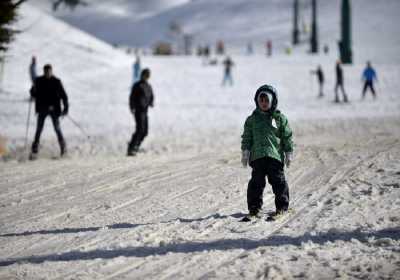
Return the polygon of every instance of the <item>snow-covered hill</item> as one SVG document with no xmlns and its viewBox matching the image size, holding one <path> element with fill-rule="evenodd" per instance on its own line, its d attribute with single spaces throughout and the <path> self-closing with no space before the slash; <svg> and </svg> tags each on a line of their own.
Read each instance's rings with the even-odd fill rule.
<svg viewBox="0 0 400 280">
<path fill-rule="evenodd" d="M 397 20 L 398 1 L 389 1 L 375 10 L 375 1 L 365 1 L 367 12 L 379 11 L 379 15 L 369 21 L 356 17 L 355 26 L 362 26 L 364 38 L 380 38 L 356 47 L 357 58 L 354 65 L 344 67 L 346 89 L 351 102 L 347 104 L 332 104 L 336 54 L 309 56 L 301 49 L 296 49 L 290 57 L 279 53 L 270 58 L 260 54 L 252 56 L 234 56 L 234 87 L 221 87 L 222 66 L 205 66 L 197 57 L 142 57 L 143 66 L 152 68 L 151 83 L 155 93 L 155 107 L 150 110 L 150 132 L 143 145 L 144 152 L 133 158 L 125 157 L 126 144 L 135 126 L 127 105 L 131 78 L 131 66 L 133 58 L 27 4 L 22 6 L 19 27 L 24 31 L 10 47 L 0 91 L 0 135 L 7 138 L 9 153 L 0 164 L 0 279 L 321 279 L 343 278 L 350 279 L 395 279 L 400 273 L 399 185 L 400 173 L 400 99 L 398 94 L 400 63 L 392 54 L 398 52 L 394 29 L 379 33 L 378 27 Z M 240 136 L 245 118 L 254 108 L 253 93 L 263 83 L 272 83 L 279 91 L 279 109 L 287 115 L 294 131 L 295 157 L 292 166 L 286 170 L 294 214 L 279 222 L 245 224 L 237 222 L 246 212 L 246 188 L 251 170 L 240 167 Z M 69 157 L 59 161 L 56 138 L 48 120 L 43 132 L 39 160 L 27 163 L 24 147 L 28 107 L 26 100 L 29 87 L 28 66 L 33 53 L 37 56 L 40 67 L 49 62 L 53 64 L 56 75 L 62 79 L 71 103 L 70 114 L 90 136 L 90 140 L 66 117 L 61 122 L 70 153 Z M 379 72 L 378 98 L 374 101 L 370 95 L 361 102 L 360 74 L 368 57 Z M 319 63 L 326 73 L 325 98 L 317 99 L 317 87 L 309 72 Z M 264 196 L 264 214 L 274 210 L 274 197 L 268 184 Z M 206 1 L 196 0 L 164 12 L 200 5 Z M 32 139 L 35 121 L 32 114 L 30 122 L 29 143 Z M 283 26 L 275 34 L 285 34 L 288 30 Z M 322 28 L 335 28 L 328 24 Z"/>
<path fill-rule="evenodd" d="M 229 51 L 244 53 L 248 42 L 252 42 L 259 53 L 264 53 L 264 44 L 267 39 L 272 39 L 277 50 L 282 52 L 284 47 L 290 43 L 292 28 L 292 0 L 198 0 L 193 1 L 181 0 L 167 1 L 153 0 L 151 1 L 104 1 L 93 3 L 90 7 L 78 8 L 74 11 L 65 10 L 55 13 L 58 17 L 102 39 L 111 43 L 143 47 L 150 47 L 156 42 L 163 40 L 169 41 L 174 40 L 169 29 L 171 22 L 178 22 L 182 27 L 184 32 L 193 35 L 195 44 L 209 44 L 214 45 L 217 40 L 221 39 L 225 41 Z M 352 0 L 353 22 L 353 41 L 357 49 L 354 53 L 356 59 L 365 60 L 365 57 L 380 57 L 375 50 L 380 48 L 381 52 L 386 54 L 382 57 L 398 58 L 400 46 L 400 32 L 398 28 L 398 20 L 396 15 L 400 12 L 398 0 Z M 319 0 L 318 5 L 318 17 L 320 41 L 321 46 L 327 44 L 335 53 L 340 35 L 339 25 L 340 19 L 340 0 Z M 300 1 L 300 27 L 306 26 L 310 31 L 310 1 Z M 304 42 L 308 41 L 309 34 L 301 34 Z M 46 0 L 34 0 L 41 3 Z"/>
</svg>

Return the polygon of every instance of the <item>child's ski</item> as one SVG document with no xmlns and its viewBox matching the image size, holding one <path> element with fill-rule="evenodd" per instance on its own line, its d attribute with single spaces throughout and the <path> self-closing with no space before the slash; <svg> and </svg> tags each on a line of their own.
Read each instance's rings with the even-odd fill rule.
<svg viewBox="0 0 400 280">
<path fill-rule="evenodd" d="M 249 222 L 261 220 L 262 216 L 260 213 L 256 215 L 249 215 L 249 214 L 244 217 L 239 221 L 241 222 Z"/>
<path fill-rule="evenodd" d="M 281 212 L 277 213 L 275 212 L 270 214 L 266 219 L 266 221 L 272 222 L 281 220 L 287 217 L 293 213 L 294 213 L 294 210 L 291 208 L 289 208 L 288 211 Z"/>
</svg>

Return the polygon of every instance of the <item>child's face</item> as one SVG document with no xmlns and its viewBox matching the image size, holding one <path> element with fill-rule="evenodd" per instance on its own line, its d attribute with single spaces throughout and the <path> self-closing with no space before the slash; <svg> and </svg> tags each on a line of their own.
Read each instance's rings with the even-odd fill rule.
<svg viewBox="0 0 400 280">
<path fill-rule="evenodd" d="M 258 100 L 258 104 L 260 109 L 263 111 L 268 111 L 269 107 L 269 101 L 267 97 L 265 96 L 261 96 Z"/>
</svg>

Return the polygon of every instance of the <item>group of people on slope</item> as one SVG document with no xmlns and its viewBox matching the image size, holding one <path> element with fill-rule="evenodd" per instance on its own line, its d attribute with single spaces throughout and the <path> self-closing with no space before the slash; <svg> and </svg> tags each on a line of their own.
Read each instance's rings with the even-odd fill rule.
<svg viewBox="0 0 400 280">
<path fill-rule="evenodd" d="M 377 75 L 375 69 L 371 65 L 370 61 L 368 61 L 365 69 L 362 74 L 362 80 L 364 84 L 362 91 L 362 99 L 364 99 L 369 88 L 371 92 L 374 99 L 376 99 L 376 92 L 373 83 L 377 81 Z M 336 63 L 335 71 L 336 75 L 336 81 L 334 91 L 335 95 L 334 102 L 339 104 L 340 100 L 339 95 L 339 90 L 341 91 L 342 95 L 343 102 L 347 103 L 349 101 L 348 97 L 344 88 L 344 76 L 342 67 L 342 63 L 339 59 Z M 316 74 L 319 86 L 319 93 L 318 97 L 324 97 L 324 86 L 325 80 L 324 73 L 322 69 L 321 65 L 319 65 L 316 70 L 311 71 L 311 74 Z"/>
<path fill-rule="evenodd" d="M 32 83 L 30 91 L 30 101 L 35 101 L 35 111 L 37 115 L 37 123 L 36 130 L 29 157 L 32 160 L 36 159 L 39 151 L 41 134 L 47 117 L 51 118 L 57 137 L 60 148 L 60 156 L 63 157 L 67 152 L 67 145 L 60 126 L 60 117 L 67 116 L 69 109 L 68 97 L 66 92 L 60 79 L 53 75 L 53 66 L 49 64 L 43 65 L 43 76 L 37 76 L 36 63 L 36 57 L 32 57 L 31 63 L 29 67 L 29 72 Z M 152 89 L 148 81 L 150 77 L 150 69 L 146 69 L 140 70 L 140 61 L 138 59 L 134 67 L 134 83 L 131 89 L 129 101 L 130 109 L 136 121 L 136 130 L 133 134 L 128 146 L 127 156 L 132 156 L 136 154 L 140 145 L 148 132 L 148 119 L 147 114 L 148 108 L 153 106 L 154 102 L 154 98 Z M 140 76 L 138 75 L 139 70 Z"/>
</svg>

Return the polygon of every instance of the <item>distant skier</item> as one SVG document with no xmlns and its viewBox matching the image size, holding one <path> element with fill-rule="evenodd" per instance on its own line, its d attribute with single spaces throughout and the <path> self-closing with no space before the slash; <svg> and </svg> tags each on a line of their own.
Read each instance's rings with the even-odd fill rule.
<svg viewBox="0 0 400 280">
<path fill-rule="evenodd" d="M 60 126 L 59 117 L 67 115 L 69 107 L 67 95 L 60 80 L 53 75 L 52 66 L 48 64 L 44 66 L 44 75 L 35 79 L 34 84 L 31 89 L 31 96 L 35 103 L 35 107 L 37 115 L 37 126 L 35 136 L 31 150 L 30 159 L 36 159 L 39 149 L 40 136 L 43 129 L 46 117 L 50 116 L 52 120 L 54 129 L 55 130 L 60 147 L 62 157 L 66 154 L 66 144 Z M 61 102 L 63 104 L 63 108 L 61 111 Z"/>
<path fill-rule="evenodd" d="M 196 55 L 201 57 L 203 54 L 203 47 L 200 45 L 198 45 L 196 49 Z"/>
<path fill-rule="evenodd" d="M 272 187 L 275 197 L 275 201 L 276 211 L 274 217 L 279 216 L 289 210 L 289 189 L 284 172 L 284 166 L 289 167 L 291 163 L 293 149 L 292 132 L 287 119 L 277 108 L 278 100 L 276 91 L 272 86 L 266 85 L 262 85 L 256 92 L 254 100 L 257 107 L 250 116 L 245 121 L 241 144 L 242 156 L 241 162 L 245 168 L 249 164 L 252 168 L 252 172 L 251 179 L 248 184 L 247 195 L 247 199 L 249 214 L 242 221 L 248 221 L 253 218 L 260 217 L 260 213 L 263 203 L 263 192 L 266 184 L 265 175 Z"/>
<path fill-rule="evenodd" d="M 319 96 L 320 98 L 324 96 L 323 92 L 324 78 L 324 74 L 321 65 L 318 65 L 317 70 L 313 70 L 312 69 L 311 74 L 314 74 L 318 77 L 317 78 L 319 85 Z"/>
<path fill-rule="evenodd" d="M 326 43 L 323 48 L 324 55 L 325 53 L 327 55 L 329 52 L 329 47 Z"/>
<path fill-rule="evenodd" d="M 232 68 L 234 65 L 234 63 L 230 57 L 229 56 L 223 61 L 224 69 L 224 75 L 222 83 L 222 86 L 225 86 L 226 82 L 230 82 L 229 83 L 232 87 L 233 83 L 232 72 Z"/>
<path fill-rule="evenodd" d="M 340 102 L 338 93 L 338 89 L 340 88 L 343 96 L 343 100 L 344 102 L 348 102 L 348 99 L 344 89 L 344 84 L 343 71 L 341 65 L 341 61 L 339 60 L 337 60 L 336 65 L 336 77 L 335 94 L 335 98 L 334 102 L 338 103 Z"/>
<path fill-rule="evenodd" d="M 208 65 L 209 63 L 210 53 L 210 49 L 209 45 L 205 45 L 204 49 L 203 50 L 204 57 L 203 60 L 203 65 Z"/>
<path fill-rule="evenodd" d="M 252 42 L 248 42 L 247 45 L 247 53 L 248 55 L 252 55 L 254 52 L 253 48 L 253 44 Z"/>
<path fill-rule="evenodd" d="M 216 50 L 216 54 L 219 55 L 224 55 L 225 53 L 225 45 L 223 41 L 222 40 L 218 40 L 217 43 Z"/>
<path fill-rule="evenodd" d="M 133 134 L 131 139 L 128 145 L 127 154 L 129 156 L 134 156 L 138 152 L 140 145 L 148 133 L 148 118 L 147 114 L 149 105 L 152 108 L 154 103 L 154 98 L 152 88 L 148 81 L 150 77 L 150 70 L 146 68 L 141 72 L 141 76 L 140 81 L 136 82 L 133 86 L 131 92 L 129 101 L 130 109 L 135 118 L 136 124 L 136 130 Z"/>
<path fill-rule="evenodd" d="M 267 40 L 266 45 L 267 56 L 270 56 L 268 57 L 272 56 L 272 42 L 271 40 Z"/>
<path fill-rule="evenodd" d="M 141 68 L 141 63 L 140 58 L 137 54 L 136 59 L 133 65 L 133 82 L 132 84 L 136 83 L 140 78 Z"/>
<path fill-rule="evenodd" d="M 364 81 L 364 85 L 362 93 L 362 99 L 366 98 L 365 97 L 366 92 L 368 88 L 371 90 L 372 94 L 374 99 L 376 99 L 376 93 L 374 87 L 374 81 L 377 81 L 377 77 L 376 72 L 369 61 L 368 60 L 367 65 L 363 73 L 362 78 Z"/>
<path fill-rule="evenodd" d="M 204 51 L 203 52 L 205 57 L 208 59 L 210 55 L 210 49 L 209 45 L 207 45 L 204 47 Z"/>
<path fill-rule="evenodd" d="M 29 72 L 32 84 L 34 84 L 36 77 L 37 79 L 36 63 L 36 58 L 37 57 L 33 56 L 32 57 L 31 63 L 29 67 Z"/>
</svg>

